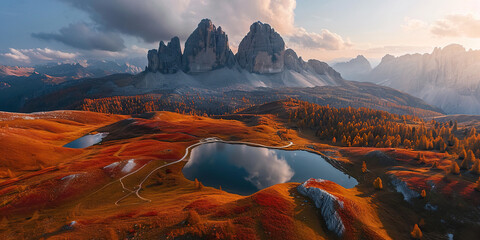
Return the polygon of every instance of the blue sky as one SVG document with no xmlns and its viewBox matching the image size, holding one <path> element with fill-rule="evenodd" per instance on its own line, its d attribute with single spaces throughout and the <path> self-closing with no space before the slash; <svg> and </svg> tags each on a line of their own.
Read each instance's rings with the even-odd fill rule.
<svg viewBox="0 0 480 240">
<path fill-rule="evenodd" d="M 126 59 L 136 57 L 142 57 L 146 50 L 157 47 L 160 40 L 166 40 L 177 34 L 183 41 L 203 17 L 211 18 L 217 26 L 221 25 L 229 35 L 231 47 L 235 51 L 240 40 L 247 33 L 249 25 L 254 21 L 259 20 L 269 23 L 283 36 L 288 46 L 295 50 L 306 59 L 313 58 L 328 61 L 352 58 L 361 53 L 374 62 L 387 53 L 395 55 L 418 52 L 429 52 L 435 47 L 443 47 L 451 43 L 459 43 L 467 48 L 480 49 L 480 1 L 470 0 L 401 0 L 267 0 L 263 1 L 253 0 L 205 0 L 201 1 L 189 0 L 144 0 L 140 1 L 118 0 L 2 0 L 0 11 L 0 31 L 2 35 L 0 39 L 0 64 L 30 65 L 46 61 L 79 61 L 92 58 L 101 59 Z"/>
</svg>

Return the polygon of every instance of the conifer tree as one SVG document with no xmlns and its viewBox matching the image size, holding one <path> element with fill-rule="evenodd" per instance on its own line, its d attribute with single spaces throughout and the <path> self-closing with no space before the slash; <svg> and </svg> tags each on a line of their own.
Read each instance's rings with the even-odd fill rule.
<svg viewBox="0 0 480 240">
<path fill-rule="evenodd" d="M 450 167 L 450 172 L 454 174 L 458 174 L 460 173 L 460 169 L 457 163 L 455 162 L 457 161 L 452 161 L 452 163 Z"/>
<path fill-rule="evenodd" d="M 362 173 L 366 173 L 368 171 L 367 166 L 365 161 L 363 161 L 362 164 Z"/>
<path fill-rule="evenodd" d="M 480 159 L 476 159 L 470 171 L 473 173 L 478 174 L 480 174 Z"/>
<path fill-rule="evenodd" d="M 466 157 L 464 160 L 463 159 L 460 165 L 460 169 L 466 170 L 467 168 L 468 170 L 468 164 L 469 166 L 468 161 Z"/>
<path fill-rule="evenodd" d="M 411 233 L 411 237 L 414 239 L 421 239 L 423 235 L 420 229 L 417 224 L 415 224 L 413 229 Z"/>
<path fill-rule="evenodd" d="M 381 181 L 380 177 L 378 177 L 374 180 L 373 184 L 374 188 L 379 190 L 383 189 L 382 179 Z"/>
<path fill-rule="evenodd" d="M 424 198 L 426 197 L 426 191 L 423 189 L 421 193 L 421 197 Z"/>
<path fill-rule="evenodd" d="M 480 191 L 480 176 L 478 180 L 477 179 L 475 190 Z"/>
<path fill-rule="evenodd" d="M 474 163 L 475 161 L 475 156 L 472 150 L 468 150 L 466 159 L 468 163 Z"/>
</svg>

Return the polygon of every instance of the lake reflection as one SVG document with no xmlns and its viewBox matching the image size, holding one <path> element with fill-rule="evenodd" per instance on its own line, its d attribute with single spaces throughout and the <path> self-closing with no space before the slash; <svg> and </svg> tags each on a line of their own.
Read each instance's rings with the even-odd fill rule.
<svg viewBox="0 0 480 240">
<path fill-rule="evenodd" d="M 290 182 L 302 182 L 310 178 L 321 178 L 333 181 L 347 188 L 353 187 L 358 183 L 355 179 L 345 174 L 332 166 L 319 155 L 305 151 L 290 151 L 258 147 L 236 144 L 230 144 L 217 142 L 204 144 L 194 148 L 191 153 L 189 160 L 183 169 L 183 173 L 186 178 L 192 180 L 197 179 L 207 186 L 217 187 L 222 186 L 223 190 L 234 193 L 245 195 L 251 194 L 259 190 L 279 183 Z"/>
<path fill-rule="evenodd" d="M 64 145 L 63 147 L 72 148 L 85 148 L 101 142 L 103 139 L 103 138 L 107 136 L 107 133 L 98 133 L 96 134 L 92 134 L 86 135 L 71 142 Z"/>
</svg>

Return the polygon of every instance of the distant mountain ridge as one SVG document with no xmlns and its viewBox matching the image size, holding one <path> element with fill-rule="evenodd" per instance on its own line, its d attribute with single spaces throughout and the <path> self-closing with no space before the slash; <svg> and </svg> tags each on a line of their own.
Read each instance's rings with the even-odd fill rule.
<svg viewBox="0 0 480 240">
<path fill-rule="evenodd" d="M 471 50 L 467 51 L 463 46 L 457 44 L 453 44 L 442 48 L 435 48 L 431 54 L 409 54 L 398 57 L 387 55 L 382 59 L 381 63 L 368 74 L 364 76 L 359 76 L 357 80 L 368 81 L 397 89 L 421 98 L 428 103 L 441 108 L 450 114 L 480 114 L 480 50 Z"/>
<path fill-rule="evenodd" d="M 31 75 L 34 71 L 34 68 L 28 67 L 8 66 L 0 65 L 0 77 L 14 76 L 18 77 L 27 76 Z"/>
<path fill-rule="evenodd" d="M 143 69 L 128 63 L 121 64 L 111 61 L 88 61 L 86 65 L 84 65 L 77 63 L 57 63 L 53 62 L 41 65 L 37 65 L 33 67 L 28 67 L 8 66 L 0 65 L 0 78 L 5 77 L 27 77 L 33 74 L 43 74 L 55 77 L 70 79 L 77 79 L 89 77 L 100 77 L 116 73 L 125 73 L 136 74 L 142 71 Z"/>
<path fill-rule="evenodd" d="M 357 57 L 347 62 L 343 62 L 335 63 L 332 67 L 332 68 L 341 73 L 342 77 L 349 80 L 355 80 L 359 78 L 362 78 L 369 74 L 372 69 L 370 62 L 362 55 L 358 55 Z"/>
</svg>

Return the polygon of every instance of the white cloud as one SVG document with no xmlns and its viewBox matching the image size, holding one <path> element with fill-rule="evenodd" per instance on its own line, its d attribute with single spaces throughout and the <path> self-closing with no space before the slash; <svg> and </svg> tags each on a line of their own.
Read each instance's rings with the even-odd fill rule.
<svg viewBox="0 0 480 240">
<path fill-rule="evenodd" d="M 229 1 L 207 0 L 198 1 L 182 0 L 173 1 L 167 0 L 146 0 L 142 1 L 120 0 L 85 0 L 81 1 L 71 0 L 62 0 L 87 13 L 94 22 L 105 29 L 114 30 L 143 39 L 147 42 L 156 42 L 160 40 L 167 40 L 176 35 L 185 39 L 203 18 L 209 18 L 231 35 L 245 35 L 251 23 L 258 21 L 267 22 L 274 26 L 282 33 L 290 33 L 293 29 L 294 16 L 293 11 L 296 5 L 296 0 L 267 0 L 263 1 L 253 0 L 235 0 Z"/>
<path fill-rule="evenodd" d="M 91 19 L 102 28 L 120 32 L 140 38 L 147 42 L 157 42 L 161 40 L 168 40 L 174 36 L 178 36 L 184 41 L 202 19 L 209 17 L 218 28 L 219 24 L 229 37 L 233 50 L 249 30 L 251 24 L 258 21 L 270 24 L 275 30 L 288 39 L 292 39 L 292 44 L 302 47 L 309 47 L 333 50 L 349 47 L 350 43 L 337 34 L 333 33 L 328 30 L 323 30 L 319 33 L 308 32 L 304 29 L 296 26 L 294 20 L 295 16 L 296 0 L 231 0 L 227 1 L 209 0 L 196 1 L 184 0 L 171 1 L 167 0 L 145 0 L 141 1 L 121 0 L 85 0 L 81 1 L 71 0 L 62 0 L 87 13 Z"/>
<path fill-rule="evenodd" d="M 57 50 L 53 50 L 48 48 L 21 49 L 10 48 L 8 53 L 4 53 L 0 54 L 2 56 L 8 59 L 23 63 L 29 63 L 36 60 L 39 61 L 58 61 L 71 60 L 78 56 L 78 53 L 73 53 L 65 52 Z"/>
<path fill-rule="evenodd" d="M 431 33 L 437 36 L 444 37 L 459 37 L 476 38 L 480 38 L 480 18 L 477 17 L 471 14 L 461 15 L 463 14 L 454 14 L 452 15 L 448 15 L 444 18 L 438 20 L 433 23 L 431 29 Z"/>
<path fill-rule="evenodd" d="M 6 53 L 2 54 L 1 55 L 7 58 L 9 58 L 16 61 L 23 62 L 30 62 L 30 58 L 24 54 L 20 51 L 16 49 L 12 48 L 10 48 L 10 53 Z"/>
<path fill-rule="evenodd" d="M 344 40 L 339 34 L 333 33 L 326 29 L 322 29 L 320 33 L 307 32 L 304 28 L 297 28 L 296 32 L 288 36 L 288 39 L 290 43 L 301 48 L 319 49 L 332 50 L 338 50 L 347 48 L 353 45 L 347 40 Z"/>
<path fill-rule="evenodd" d="M 406 31 L 411 31 L 422 30 L 428 27 L 428 24 L 422 20 L 410 18 L 411 17 L 406 17 L 404 20 L 404 24 L 400 27 Z"/>
</svg>

